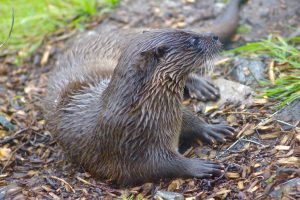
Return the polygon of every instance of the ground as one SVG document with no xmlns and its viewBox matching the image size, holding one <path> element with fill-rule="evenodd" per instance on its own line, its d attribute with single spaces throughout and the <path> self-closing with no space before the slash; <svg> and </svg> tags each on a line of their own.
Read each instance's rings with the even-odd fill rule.
<svg viewBox="0 0 300 200">
<path fill-rule="evenodd" d="M 203 116 L 210 122 L 225 122 L 235 127 L 237 135 L 236 139 L 223 145 L 206 146 L 198 143 L 185 152 L 185 156 L 216 160 L 224 163 L 226 167 L 226 172 L 224 176 L 213 179 L 188 179 L 162 180 L 158 183 L 148 183 L 132 188 L 118 188 L 108 182 L 96 180 L 80 168 L 70 164 L 65 157 L 61 149 L 52 138 L 50 133 L 45 128 L 45 121 L 41 112 L 40 101 L 43 96 L 47 82 L 47 74 L 54 66 L 56 60 L 64 50 L 66 44 L 72 42 L 74 33 L 67 30 L 62 30 L 45 39 L 38 51 L 20 66 L 13 65 L 14 57 L 9 55 L 1 55 L 0 66 L 0 113 L 6 117 L 0 119 L 0 150 L 1 167 L 0 184 L 0 199 L 23 199 L 27 198 L 48 199 L 92 199 L 103 198 L 110 199 L 116 197 L 129 198 L 151 198 L 159 191 L 169 191 L 183 194 L 186 198 L 215 199 L 299 199 L 299 168 L 300 164 L 299 129 L 294 128 L 299 125 L 299 120 L 287 128 L 273 118 L 275 111 L 270 108 L 274 103 L 264 99 L 254 100 L 250 106 L 243 103 L 222 105 L 215 109 L 208 109 Z M 200 26 L 208 26 L 211 22 L 221 11 L 224 5 L 221 1 L 201 1 L 191 0 L 171 1 L 123 0 L 114 12 L 90 23 L 90 27 L 96 30 L 105 26 L 161 28 L 161 27 L 184 28 L 190 28 Z M 299 27 L 300 7 L 298 0 L 252 0 L 242 8 L 240 22 L 242 31 L 233 38 L 233 44 L 235 45 L 265 37 L 272 33 L 288 36 L 292 36 L 298 33 L 293 27 Z M 289 185 L 296 185 L 298 189 L 281 194 L 280 189 L 292 187 Z M 225 69 L 217 68 L 217 76 L 222 76 Z M 189 104 L 195 104 L 195 101 L 188 101 Z"/>
</svg>

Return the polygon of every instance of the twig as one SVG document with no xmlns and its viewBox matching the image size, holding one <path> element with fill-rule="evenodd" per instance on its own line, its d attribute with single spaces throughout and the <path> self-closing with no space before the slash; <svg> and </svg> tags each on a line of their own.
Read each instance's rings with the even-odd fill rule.
<svg viewBox="0 0 300 200">
<path fill-rule="evenodd" d="M 62 179 L 55 176 L 51 176 L 52 179 L 55 179 L 60 181 L 69 187 L 72 192 L 75 193 L 75 191 L 71 185 L 69 183 Z"/>
<path fill-rule="evenodd" d="M 11 154 L 9 158 L 4 165 L 0 173 L 3 174 L 3 173 L 5 169 L 8 165 L 11 159 L 16 152 L 24 146 L 30 142 L 28 141 L 27 141 L 21 145 L 14 150 Z"/>
<path fill-rule="evenodd" d="M 220 157 L 221 156 L 228 152 L 229 150 L 230 152 L 230 148 L 231 149 L 245 137 L 245 135 L 244 135 L 241 137 L 230 146 L 223 152 L 219 155 L 216 156 L 216 159 L 219 159 Z"/>
<path fill-rule="evenodd" d="M 1 144 L 6 144 L 12 141 L 13 140 L 18 138 L 22 136 L 23 135 L 19 135 L 19 134 L 28 130 L 28 128 L 23 128 L 25 129 L 22 129 L 18 131 L 14 134 L 15 135 L 2 140 L 0 140 L 0 144 L 3 145 Z"/>
<path fill-rule="evenodd" d="M 0 48 L 7 43 L 9 39 L 10 39 L 14 24 L 14 10 L 12 7 L 12 20 L 11 27 L 7 38 L 1 45 L 0 43 Z"/>
<path fill-rule="evenodd" d="M 296 128 L 296 126 L 281 120 L 279 120 L 277 119 L 276 121 L 283 124 L 290 126 L 294 128 Z"/>
<path fill-rule="evenodd" d="M 239 132 L 236 137 L 239 138 L 241 134 L 243 134 L 247 128 L 248 128 L 250 124 L 248 122 Z"/>
<path fill-rule="evenodd" d="M 76 178 L 80 181 L 84 183 L 85 184 L 90 185 L 95 187 L 97 186 L 89 182 L 78 176 Z"/>
<path fill-rule="evenodd" d="M 238 114 L 251 115 L 263 115 L 261 113 L 257 113 L 245 112 L 236 112 L 231 111 L 223 113 L 226 114 Z"/>
<path fill-rule="evenodd" d="M 88 185 L 93 186 L 93 187 L 101 189 L 109 193 L 110 194 L 114 195 L 114 191 L 116 193 L 120 193 L 120 191 L 116 189 L 112 188 L 110 188 L 104 184 L 97 185 L 93 184 L 78 176 L 76 178 L 81 182 Z"/>
<path fill-rule="evenodd" d="M 214 183 L 221 179 L 225 176 L 225 174 L 228 170 L 230 166 L 229 164 L 224 170 L 224 173 L 216 179 L 210 182 L 213 183 Z"/>
<path fill-rule="evenodd" d="M 264 119 L 258 124 L 256 125 L 254 129 L 256 129 L 256 128 L 269 122 L 271 119 L 273 117 L 283 110 L 284 109 L 289 105 L 297 99 L 295 99 L 289 103 L 285 103 L 287 104 L 281 108 L 268 117 Z"/>
<path fill-rule="evenodd" d="M 246 139 L 242 139 L 242 141 L 245 141 L 256 144 L 263 146 L 264 146 L 264 145 L 260 143 L 253 140 Z"/>
</svg>

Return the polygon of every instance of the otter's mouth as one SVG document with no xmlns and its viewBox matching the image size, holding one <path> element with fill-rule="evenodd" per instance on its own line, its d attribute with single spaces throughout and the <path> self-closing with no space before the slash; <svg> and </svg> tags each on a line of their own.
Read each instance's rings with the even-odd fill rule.
<svg viewBox="0 0 300 200">
<path fill-rule="evenodd" d="M 216 61 L 218 60 L 220 52 L 221 52 L 222 48 L 217 48 L 210 52 L 209 52 L 203 55 L 202 53 L 201 59 L 197 60 L 194 65 L 195 70 L 200 73 L 201 76 L 210 75 L 213 73 Z"/>
<path fill-rule="evenodd" d="M 193 68 L 200 72 L 202 76 L 203 75 L 204 75 L 212 73 L 214 68 L 214 64 L 222 49 L 222 44 L 219 40 L 218 36 L 208 33 L 206 34 L 193 36 L 191 40 L 190 39 L 191 46 L 193 46 L 197 53 L 195 55 L 195 62 Z"/>
</svg>

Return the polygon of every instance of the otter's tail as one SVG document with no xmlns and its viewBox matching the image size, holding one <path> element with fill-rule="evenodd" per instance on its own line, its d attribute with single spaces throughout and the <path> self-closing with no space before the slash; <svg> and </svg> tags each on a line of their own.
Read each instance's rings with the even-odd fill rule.
<svg viewBox="0 0 300 200">
<path fill-rule="evenodd" d="M 236 31 L 237 27 L 238 27 L 240 6 L 248 0 L 231 0 L 225 8 L 221 15 L 216 18 L 212 25 L 212 26 L 205 28 L 205 32 L 210 32 L 216 34 L 220 39 L 222 43 L 225 43 L 229 41 Z"/>
</svg>

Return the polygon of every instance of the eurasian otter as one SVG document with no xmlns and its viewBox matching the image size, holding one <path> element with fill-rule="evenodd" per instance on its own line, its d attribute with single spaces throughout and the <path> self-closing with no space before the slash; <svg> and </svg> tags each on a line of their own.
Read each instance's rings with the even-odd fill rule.
<svg viewBox="0 0 300 200">
<path fill-rule="evenodd" d="M 220 164 L 193 158 L 187 158 L 178 153 L 178 145 L 180 137 L 197 137 L 205 141 L 217 140 L 223 142 L 225 137 L 233 135 L 233 129 L 225 125 L 207 125 L 181 105 L 184 87 L 187 80 L 192 78 L 191 73 L 194 68 L 202 65 L 214 57 L 221 50 L 221 43 L 216 35 L 202 35 L 191 31 L 162 29 L 131 34 L 122 32 L 105 33 L 94 35 L 88 40 L 83 40 L 70 49 L 60 61 L 49 79 L 46 102 L 47 117 L 50 130 L 74 162 L 79 164 L 94 176 L 101 178 L 108 178 L 120 184 L 134 184 L 166 177 L 198 177 L 203 178 L 221 174 L 222 168 Z M 117 42 L 112 35 L 123 39 Z M 119 55 L 118 60 L 114 59 L 111 55 Z"/>
</svg>

